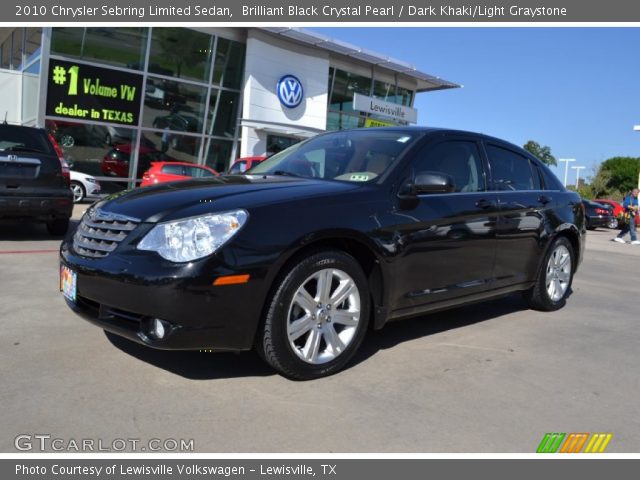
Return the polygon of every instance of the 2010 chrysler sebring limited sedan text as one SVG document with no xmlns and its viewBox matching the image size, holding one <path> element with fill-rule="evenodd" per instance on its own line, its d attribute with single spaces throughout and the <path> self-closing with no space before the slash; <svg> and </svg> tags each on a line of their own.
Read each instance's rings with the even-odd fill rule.
<svg viewBox="0 0 640 480">
<path fill-rule="evenodd" d="M 535 309 L 554 310 L 563 306 L 583 251 L 585 231 L 584 212 L 579 196 L 566 190 L 541 162 L 516 146 L 482 135 L 456 131 L 416 128 L 385 128 L 334 132 L 320 135 L 291 147 L 256 166 L 248 174 L 163 184 L 115 195 L 92 206 L 61 246 L 61 288 L 71 309 L 104 329 L 148 346 L 163 349 L 257 350 L 272 367 L 292 379 L 310 379 L 334 373 L 344 367 L 359 347 L 368 328 L 380 329 L 389 321 L 520 291 Z"/>
</svg>

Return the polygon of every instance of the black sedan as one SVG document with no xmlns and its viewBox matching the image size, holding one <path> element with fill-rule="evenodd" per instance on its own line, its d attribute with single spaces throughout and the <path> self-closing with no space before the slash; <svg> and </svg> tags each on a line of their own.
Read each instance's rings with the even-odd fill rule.
<svg viewBox="0 0 640 480">
<path fill-rule="evenodd" d="M 563 307 L 584 249 L 585 217 L 578 194 L 567 191 L 545 165 L 517 146 L 483 135 L 458 131 L 417 128 L 381 128 L 327 133 L 301 142 L 255 166 L 249 174 L 176 182 L 122 193 L 93 205 L 61 245 L 61 288 L 71 310 L 104 329 L 150 347 L 168 349 L 257 350 L 270 365 L 288 378 L 309 379 L 328 375 L 342 369 L 354 355 L 369 328 L 381 329 L 387 322 L 522 291 L 532 308 L 550 311 Z"/>
<path fill-rule="evenodd" d="M 581 200 L 585 208 L 586 224 L 586 229 L 593 230 L 597 228 L 617 228 L 617 221 L 613 214 L 613 209 L 611 206 L 587 200 Z"/>
</svg>

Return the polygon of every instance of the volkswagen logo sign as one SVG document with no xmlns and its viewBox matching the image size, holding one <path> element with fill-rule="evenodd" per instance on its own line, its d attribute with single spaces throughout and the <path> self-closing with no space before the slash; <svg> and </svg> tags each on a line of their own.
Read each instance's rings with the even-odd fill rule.
<svg viewBox="0 0 640 480">
<path fill-rule="evenodd" d="M 295 108 L 301 104 L 303 97 L 303 88 L 299 79 L 293 75 L 287 74 L 280 78 L 277 85 L 277 95 L 282 105 L 288 108 Z"/>
</svg>

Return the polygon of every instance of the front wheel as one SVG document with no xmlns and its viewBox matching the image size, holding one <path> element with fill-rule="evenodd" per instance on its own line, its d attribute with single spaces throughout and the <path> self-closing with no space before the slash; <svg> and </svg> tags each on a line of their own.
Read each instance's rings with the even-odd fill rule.
<svg viewBox="0 0 640 480">
<path fill-rule="evenodd" d="M 570 291 L 573 278 L 574 268 L 574 251 L 572 245 L 566 237 L 559 237 L 553 243 L 549 249 L 538 274 L 535 285 L 526 294 L 526 296 L 531 308 L 544 311 L 553 311 L 562 308 L 566 302 L 566 298 Z"/>
<path fill-rule="evenodd" d="M 85 198 L 86 194 L 85 190 L 83 186 L 80 182 L 72 181 L 70 187 L 72 191 L 73 195 L 73 202 L 75 203 L 79 203 Z"/>
<path fill-rule="evenodd" d="M 350 360 L 362 342 L 368 325 L 370 300 L 367 280 L 358 262 L 351 256 L 341 251 L 327 250 L 310 255 L 291 267 L 279 284 L 269 303 L 261 338 L 257 342 L 261 356 L 274 368 L 286 377 L 299 380 L 307 380 L 330 375 L 342 369 Z"/>
</svg>

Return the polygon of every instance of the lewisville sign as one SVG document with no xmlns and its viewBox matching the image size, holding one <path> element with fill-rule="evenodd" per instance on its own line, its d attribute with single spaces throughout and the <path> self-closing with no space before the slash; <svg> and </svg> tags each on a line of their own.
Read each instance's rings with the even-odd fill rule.
<svg viewBox="0 0 640 480">
<path fill-rule="evenodd" d="M 142 75 L 116 70 L 97 67 L 80 63 L 51 59 L 49 64 L 46 115 L 52 116 L 93 121 L 107 123 L 115 123 L 132 126 L 137 125 L 139 116 L 142 91 Z"/>
<path fill-rule="evenodd" d="M 385 101 L 354 92 L 353 105 L 354 110 L 365 112 L 388 118 L 398 121 L 403 121 L 409 123 L 417 123 L 417 110 L 413 108 Z"/>
</svg>

